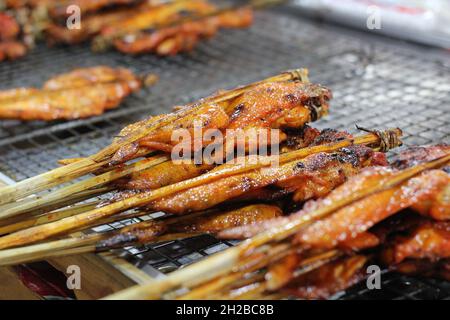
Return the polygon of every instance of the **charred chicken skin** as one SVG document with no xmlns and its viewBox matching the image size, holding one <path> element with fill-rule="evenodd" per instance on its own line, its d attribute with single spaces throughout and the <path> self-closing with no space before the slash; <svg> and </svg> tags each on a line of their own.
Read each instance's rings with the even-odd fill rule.
<svg viewBox="0 0 450 320">
<path fill-rule="evenodd" d="M 141 88 L 141 80 L 128 70 L 120 68 L 114 69 L 107 67 L 93 67 L 95 68 L 79 69 L 64 75 L 57 76 L 47 81 L 42 89 L 28 88 L 13 89 L 0 92 L 0 118 L 5 119 L 36 120 L 42 120 L 47 121 L 61 119 L 76 119 L 89 117 L 102 114 L 106 110 L 117 107 L 125 97 Z"/>
</svg>

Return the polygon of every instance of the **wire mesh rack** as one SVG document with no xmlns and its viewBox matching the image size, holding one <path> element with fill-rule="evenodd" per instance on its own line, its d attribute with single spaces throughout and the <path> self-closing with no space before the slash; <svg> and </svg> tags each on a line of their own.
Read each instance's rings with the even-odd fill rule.
<svg viewBox="0 0 450 320">
<path fill-rule="evenodd" d="M 0 89 L 22 86 L 38 86 L 46 79 L 55 74 L 65 72 L 73 68 L 100 64 L 127 67 L 138 73 L 155 72 L 161 77 L 158 84 L 127 99 L 121 107 L 94 118 L 69 122 L 38 122 L 0 121 L 0 172 L 17 181 L 54 168 L 58 159 L 87 156 L 107 145 L 123 126 L 146 116 L 169 111 L 172 106 L 188 102 L 209 94 L 220 88 L 227 88 L 254 81 L 290 68 L 309 67 L 311 80 L 333 88 L 334 96 L 330 116 L 316 123 L 319 128 L 329 127 L 354 131 L 355 124 L 371 128 L 401 127 L 405 133 L 404 144 L 450 143 L 450 56 L 431 49 L 321 23 L 300 17 L 291 7 L 257 13 L 256 24 L 251 29 L 222 31 L 216 38 L 201 44 L 193 53 L 166 58 L 160 58 L 150 55 L 131 57 L 112 52 L 99 55 L 91 53 L 87 47 L 55 48 L 39 48 L 20 61 L 0 64 Z M 130 247 L 118 254 L 152 276 L 158 277 L 231 246 L 236 243 L 216 240 L 213 236 L 203 236 L 140 247 Z M 367 290 L 366 285 L 359 285 L 334 297 L 340 299 L 450 299 L 450 283 L 442 281 L 415 278 L 388 273 L 383 275 L 383 290 Z M 101 226 L 94 230 L 102 232 L 152 218 L 148 216 Z"/>
</svg>

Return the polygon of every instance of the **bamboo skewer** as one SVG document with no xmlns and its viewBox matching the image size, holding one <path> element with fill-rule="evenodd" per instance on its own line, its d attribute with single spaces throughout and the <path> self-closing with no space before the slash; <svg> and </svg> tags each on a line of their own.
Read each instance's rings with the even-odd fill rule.
<svg viewBox="0 0 450 320">
<path fill-rule="evenodd" d="M 24 180 L 13 185 L 0 188 L 0 205 L 16 201 L 30 195 L 96 171 L 109 163 L 111 156 L 120 148 L 130 143 L 134 142 L 165 125 L 169 124 L 177 119 L 188 115 L 198 108 L 207 103 L 220 103 L 236 97 L 242 94 L 246 91 L 259 84 L 269 82 L 278 82 L 298 80 L 307 80 L 307 69 L 296 69 L 291 71 L 285 72 L 258 82 L 210 96 L 199 101 L 186 106 L 177 111 L 160 118 L 147 122 L 144 128 L 140 128 L 119 139 L 97 153 L 91 156 L 50 171 Z"/>
<path fill-rule="evenodd" d="M 77 253 L 83 253 L 92 252 L 91 249 L 95 249 L 95 243 L 105 237 L 105 234 L 96 234 L 94 235 L 86 236 L 81 242 L 80 239 L 72 239 L 70 238 L 56 241 L 49 243 L 44 243 L 12 250 L 6 250 L 0 251 L 0 265 L 2 266 L 18 264 L 31 261 L 42 260 L 42 257 L 50 258 L 55 256 L 70 255 L 73 249 L 78 249 Z M 63 251 L 59 250 L 64 247 Z"/>
<path fill-rule="evenodd" d="M 4 187 L 0 189 L 0 204 L 4 204 L 9 202 L 13 202 L 17 200 L 38 192 L 55 186 L 95 171 L 107 164 L 107 161 L 100 162 L 96 162 L 89 158 L 86 158 L 79 161 L 63 167 L 58 168 L 34 177 L 24 180 L 13 185 Z"/>
<path fill-rule="evenodd" d="M 55 257 L 66 256 L 83 253 L 98 253 L 119 248 L 125 246 L 138 245 L 138 243 L 131 242 L 123 243 L 117 247 L 99 247 L 98 243 L 103 240 L 107 240 L 118 232 L 113 231 L 108 232 L 80 237 L 74 238 L 69 238 L 12 249 L 0 250 L 0 266 L 7 266 L 44 260 Z M 200 235 L 202 233 L 172 233 L 153 238 L 155 239 L 146 243 L 148 244 L 180 240 Z"/>
<path fill-rule="evenodd" d="M 250 266 L 245 266 L 227 275 L 218 277 L 204 284 L 199 286 L 190 292 L 178 298 L 182 300 L 203 299 L 209 299 L 211 294 L 226 287 L 240 279 L 247 274 L 256 271 L 264 266 L 281 258 L 292 252 L 289 244 L 282 244 L 284 243 L 272 246 L 269 253 L 262 255 L 255 254 L 255 257 L 251 256 L 248 260 L 253 260 Z"/>
<path fill-rule="evenodd" d="M 11 233 L 16 231 L 34 226 L 36 226 L 55 221 L 87 211 L 94 209 L 99 203 L 97 200 L 96 202 L 92 203 L 78 205 L 67 209 L 51 212 L 47 214 L 41 215 L 24 220 L 18 221 L 14 223 L 5 225 L 0 227 L 0 235 Z"/>
<path fill-rule="evenodd" d="M 148 285 L 136 286 L 106 297 L 106 299 L 152 299 L 159 298 L 166 292 L 182 286 L 189 288 L 200 284 L 219 276 L 223 275 L 232 270 L 241 263 L 242 259 L 257 248 L 269 243 L 285 239 L 299 231 L 306 225 L 331 214 L 337 210 L 356 201 L 368 196 L 394 187 L 402 183 L 424 171 L 440 167 L 450 162 L 450 154 L 439 159 L 410 168 L 397 173 L 388 178 L 374 182 L 372 186 L 357 192 L 344 199 L 331 203 L 308 214 L 305 214 L 302 218 L 271 230 L 262 233 L 244 242 L 237 246 L 211 256 L 195 264 L 173 272 L 166 278 L 155 281 Z"/>
<path fill-rule="evenodd" d="M 46 206 L 48 203 L 53 202 L 63 199 L 73 194 L 96 187 L 99 187 L 123 177 L 130 175 L 131 173 L 141 171 L 150 168 L 170 159 L 166 156 L 155 156 L 155 157 L 144 159 L 138 162 L 129 165 L 124 168 L 119 168 L 71 185 L 65 187 L 57 190 L 47 195 L 17 204 L 8 208 L 4 208 L 0 207 L 0 219 L 6 218 L 28 212 L 30 210 L 34 210 L 38 209 L 42 206 Z"/>
<path fill-rule="evenodd" d="M 157 199 L 222 178 L 222 177 L 246 172 L 268 166 L 271 163 L 263 161 L 263 163 L 236 165 L 212 172 L 207 173 L 198 177 L 187 180 L 157 189 L 139 194 L 131 197 L 93 210 L 76 216 L 66 218 L 52 223 L 23 230 L 0 238 L 0 249 L 23 245 L 35 242 L 75 230 L 90 225 L 94 222 L 132 208 L 143 206 Z M 320 152 L 329 152 L 337 150 L 344 147 L 356 144 L 382 144 L 383 139 L 381 138 L 383 134 L 393 135 L 397 136 L 401 133 L 397 129 L 396 129 L 377 134 L 371 133 L 351 139 L 342 140 L 338 142 L 306 148 L 291 152 L 286 153 L 279 156 L 279 163 L 285 163 L 300 159 L 312 154 Z"/>
<path fill-rule="evenodd" d="M 83 201 L 90 199 L 99 195 L 107 193 L 114 189 L 110 186 L 95 188 L 82 191 L 69 195 L 62 199 L 55 199 L 52 201 L 41 205 L 40 207 L 36 208 L 31 207 L 29 211 L 24 212 L 24 214 L 20 214 L 16 215 L 0 220 L 0 225 L 5 225 L 19 221 L 25 220 L 23 218 L 33 217 L 51 212 L 58 209 Z M 8 210 L 14 208 L 14 204 L 9 204 L 2 207 L 2 210 Z M 36 200 L 33 198 L 28 198 L 23 202 L 26 203 Z"/>
</svg>

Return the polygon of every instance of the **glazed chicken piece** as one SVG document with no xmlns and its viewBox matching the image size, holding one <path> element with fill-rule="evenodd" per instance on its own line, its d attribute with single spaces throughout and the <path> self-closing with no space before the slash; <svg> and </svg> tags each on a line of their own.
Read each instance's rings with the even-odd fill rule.
<svg viewBox="0 0 450 320">
<path fill-rule="evenodd" d="M 398 187 L 370 196 L 344 208 L 338 211 L 329 217 L 315 223 L 304 231 L 297 235 L 296 241 L 307 244 L 323 248 L 330 247 L 334 247 L 338 242 L 350 239 L 359 233 L 365 231 L 372 226 L 399 211 L 406 208 L 419 201 L 422 201 L 430 198 L 442 188 L 450 183 L 450 177 L 444 172 L 437 170 L 424 173 L 417 177 L 411 179 L 402 185 Z M 314 204 L 309 204 L 306 210 L 313 210 L 319 207 Z M 336 194 L 343 190 L 337 190 Z"/>
<path fill-rule="evenodd" d="M 394 240 L 394 244 L 384 251 L 383 256 L 383 260 L 389 265 L 394 263 L 397 264 L 402 262 L 406 259 L 427 259 L 431 261 L 436 261 L 441 259 L 450 258 L 450 222 L 445 221 L 437 222 L 428 220 L 409 232 L 409 235 L 405 236 L 399 236 Z"/>
<path fill-rule="evenodd" d="M 175 55 L 181 52 L 188 52 L 193 50 L 200 40 L 213 37 L 220 29 L 243 28 L 249 27 L 253 22 L 253 11 L 249 8 L 243 8 L 225 12 L 215 16 L 207 17 L 191 21 L 182 22 L 172 26 L 149 32 L 141 32 L 118 39 L 113 42 L 116 49 L 124 53 L 131 54 L 155 53 L 162 56 Z"/>
<path fill-rule="evenodd" d="M 54 18 L 63 18 L 68 16 L 67 8 L 72 5 L 76 5 L 80 10 L 81 15 L 87 15 L 85 14 L 96 12 L 102 9 L 108 8 L 116 6 L 130 6 L 138 4 L 144 2 L 156 2 L 158 1 L 142 0 L 65 0 L 61 1 L 54 1 L 47 5 L 50 16 Z"/>
<path fill-rule="evenodd" d="M 393 159 L 391 166 L 400 170 L 408 168 L 425 162 L 430 161 L 449 154 L 450 150 L 450 146 L 446 144 L 437 144 L 439 145 L 423 146 L 414 146 L 410 147 L 403 151 Z"/>
<path fill-rule="evenodd" d="M 336 261 L 327 264 L 317 269 L 300 276 L 289 283 L 282 291 L 296 296 L 302 299 L 326 299 L 337 293 L 346 289 L 357 283 L 366 277 L 367 275 L 365 268 L 368 263 L 368 257 L 361 255 L 355 255 L 357 256 L 346 257 Z"/>
<path fill-rule="evenodd" d="M 89 117 L 101 114 L 106 110 L 117 107 L 125 97 L 141 88 L 141 81 L 128 70 L 120 68 L 114 69 L 107 67 L 95 67 L 76 70 L 64 75 L 58 76 L 47 81 L 42 89 L 28 88 L 13 89 L 0 92 L 0 118 L 5 119 L 36 120 L 76 119 Z"/>
<path fill-rule="evenodd" d="M 399 264 L 392 267 L 393 270 L 397 272 L 409 275 L 425 277 L 430 277 L 443 279 L 450 282 L 450 259 L 444 259 L 437 262 L 424 259 L 420 259 L 418 260 L 407 260 Z"/>
<path fill-rule="evenodd" d="M 126 145 L 118 150 L 112 159 L 112 163 L 120 163 L 132 159 L 142 148 L 150 150 L 159 150 L 170 153 L 174 144 L 180 146 L 180 141 L 171 141 L 175 129 L 186 129 L 193 135 L 194 123 L 199 123 L 202 129 L 217 129 L 223 132 L 227 129 L 239 129 L 244 133 L 256 129 L 260 130 L 281 129 L 292 127 L 300 127 L 308 122 L 315 121 L 328 112 L 329 102 L 332 93 L 326 88 L 319 85 L 299 82 L 266 83 L 258 85 L 234 99 L 228 102 L 220 104 L 202 104 L 194 108 L 187 116 L 183 116 L 171 123 L 163 126 L 135 143 Z M 163 120 L 164 116 L 158 116 L 127 126 L 118 136 L 125 137 L 131 133 L 136 132 L 139 128 L 149 126 L 157 121 Z M 213 143 L 225 145 L 225 142 L 216 141 Z M 194 146 L 197 144 L 193 140 L 188 142 Z M 204 146 L 202 141 L 200 147 Z"/>
<path fill-rule="evenodd" d="M 179 21 L 182 18 L 187 15 L 201 15 L 209 13 L 213 11 L 215 7 L 206 1 L 200 0 L 194 0 L 190 1 L 177 1 L 171 2 L 137 12 L 125 19 L 123 19 L 114 24 L 102 29 L 101 35 L 112 39 L 136 33 L 140 31 L 147 30 Z"/>
<path fill-rule="evenodd" d="M 98 13 L 94 15 L 89 15 L 83 18 L 83 22 L 80 29 L 68 29 L 65 25 L 61 25 L 54 23 L 50 23 L 45 30 L 47 36 L 46 38 L 49 44 L 57 44 L 61 43 L 66 44 L 78 44 L 87 41 L 100 33 L 102 29 L 110 25 L 112 25 L 135 14 L 144 10 L 149 10 L 155 6 L 154 1 L 151 2 L 145 1 L 144 2 L 132 7 L 122 7 Z"/>
<path fill-rule="evenodd" d="M 224 229 L 236 226 L 241 226 L 278 217 L 282 215 L 282 211 L 279 207 L 272 205 L 257 204 L 246 206 L 236 209 L 209 213 L 172 219 L 168 218 L 167 220 L 157 221 L 150 220 L 127 227 L 123 229 L 116 235 L 98 245 L 99 248 L 104 247 L 110 247 L 125 242 L 144 244 L 154 241 L 156 237 L 166 234 L 173 233 L 193 233 L 191 234 L 205 233 L 214 234 Z"/>
<path fill-rule="evenodd" d="M 128 178 L 118 182 L 119 188 L 133 190 L 149 190 L 158 188 L 198 176 L 209 171 L 215 167 L 214 164 L 205 164 L 197 165 L 193 163 L 176 164 L 170 161 L 168 161 L 156 166 L 140 172 L 134 173 Z M 351 135 L 345 132 L 340 132 L 335 130 L 327 129 L 320 131 L 306 125 L 295 133 L 295 143 L 288 142 L 289 146 L 285 148 L 281 148 L 284 152 L 296 150 L 306 147 L 333 142 L 338 140 L 343 137 L 351 139 Z M 254 196 L 246 197 L 246 200 L 263 200 L 271 198 L 275 191 L 272 189 L 265 193 L 260 190 L 255 191 Z M 292 130 L 287 133 L 287 141 L 291 140 L 291 134 L 294 134 Z"/>
<path fill-rule="evenodd" d="M 253 223 L 267 220 L 282 216 L 282 210 L 277 206 L 260 204 L 258 205 L 250 205 L 237 209 L 220 213 L 214 213 L 206 215 L 190 217 L 188 216 L 179 223 L 178 222 L 170 225 L 169 230 L 173 232 L 200 233 L 210 233 L 214 234 L 228 228 L 253 224 Z"/>
<path fill-rule="evenodd" d="M 411 147 L 404 151 L 395 158 L 392 164 L 392 166 L 399 169 L 403 169 L 409 167 L 444 156 L 450 152 L 450 146 L 445 144 L 439 144 L 441 145 L 429 146 L 419 146 Z M 449 185 L 436 194 L 433 198 L 426 201 L 418 202 L 413 205 L 412 208 L 423 215 L 428 216 L 436 220 L 442 220 L 440 221 L 450 220 L 450 185 Z"/>
<path fill-rule="evenodd" d="M 349 240 L 355 237 L 381 221 L 419 201 L 423 201 L 432 197 L 444 187 L 449 184 L 449 176 L 441 170 L 432 170 L 411 179 L 402 185 L 367 197 L 337 211 L 330 216 L 315 223 L 296 236 L 295 242 L 314 247 L 325 248 L 333 248 L 341 242 Z M 283 224 L 292 219 L 297 219 L 331 201 L 337 201 L 351 193 L 369 187 L 372 183 L 371 179 L 382 179 L 390 176 L 396 172 L 390 168 L 380 167 L 375 167 L 364 170 L 359 175 L 352 178 L 346 183 L 330 193 L 326 198 L 306 203 L 304 209 L 290 217 L 266 223 L 260 226 L 256 225 L 251 227 L 225 231 L 220 234 L 221 237 L 232 238 L 246 238 L 258 233 L 265 229 Z"/>
<path fill-rule="evenodd" d="M 296 242 L 315 247 L 326 248 L 333 248 L 341 242 L 349 240 L 383 220 L 400 211 L 418 203 L 430 201 L 450 184 L 450 176 L 442 170 L 431 170 L 411 179 L 400 186 L 369 196 L 339 210 L 330 216 L 315 223 L 297 235 Z M 262 224 L 222 231 L 219 236 L 226 238 L 237 239 L 247 238 L 255 235 L 264 230 L 288 223 L 291 220 L 299 219 L 304 215 L 315 210 L 328 203 L 338 201 L 360 190 L 367 188 L 376 183 L 395 174 L 397 170 L 386 167 L 375 167 L 365 169 L 359 174 L 331 192 L 326 198 L 307 202 L 302 210 L 293 215 Z M 447 210 L 449 205 L 447 201 L 443 206 Z"/>
<path fill-rule="evenodd" d="M 355 146 L 333 153 L 320 153 L 311 155 L 303 159 L 291 162 L 278 167 L 258 169 L 247 173 L 234 175 L 177 193 L 173 195 L 154 202 L 149 206 L 153 209 L 178 214 L 203 210 L 258 189 L 272 185 L 278 186 L 290 192 L 296 192 L 303 195 L 306 199 L 320 197 L 342 183 L 349 177 L 357 173 L 362 167 L 371 165 L 374 152 L 369 148 L 362 146 Z"/>
</svg>

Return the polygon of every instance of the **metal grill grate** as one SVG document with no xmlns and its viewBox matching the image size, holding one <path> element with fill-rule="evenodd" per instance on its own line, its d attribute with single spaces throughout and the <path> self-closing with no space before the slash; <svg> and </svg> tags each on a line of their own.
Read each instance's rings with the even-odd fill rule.
<svg viewBox="0 0 450 320">
<path fill-rule="evenodd" d="M 293 10 L 280 9 L 257 14 L 256 24 L 250 29 L 226 31 L 210 41 L 202 43 L 194 53 L 164 59 L 148 55 L 136 58 L 113 53 L 94 55 L 86 47 L 38 49 L 21 61 L 0 64 L 0 89 L 20 86 L 39 85 L 50 76 L 77 67 L 101 64 L 127 67 L 139 73 L 155 72 L 162 78 L 155 87 L 129 98 L 120 108 L 98 117 L 79 121 L 54 123 L 6 121 L 0 121 L 0 171 L 16 181 L 54 168 L 58 159 L 90 155 L 108 144 L 113 136 L 125 125 L 151 114 L 167 112 L 169 107 L 191 101 L 211 93 L 220 88 L 227 88 L 260 79 L 290 68 L 305 66 L 311 70 L 311 80 L 332 87 L 335 96 L 330 116 L 320 121 L 316 126 L 354 130 L 354 124 L 379 128 L 398 126 L 405 130 L 405 144 L 450 143 L 450 56 L 424 47 L 418 47 L 329 25 L 322 25 L 306 19 L 300 19 Z M 127 248 L 126 255 L 130 262 L 154 276 L 160 276 L 215 252 L 231 246 L 232 242 L 219 241 L 209 235 L 138 248 Z M 336 298 L 351 299 L 369 298 L 402 299 L 437 299 L 450 298 L 450 285 L 446 282 L 387 274 L 383 278 L 383 290 L 368 291 L 361 285 Z M 100 227 L 97 231 L 104 231 L 142 220 L 135 219 Z"/>
</svg>

